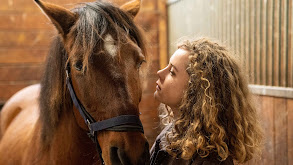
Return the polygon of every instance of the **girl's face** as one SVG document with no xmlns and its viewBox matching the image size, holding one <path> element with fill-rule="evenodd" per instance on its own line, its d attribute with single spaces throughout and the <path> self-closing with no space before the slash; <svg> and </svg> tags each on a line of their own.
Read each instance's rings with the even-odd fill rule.
<svg viewBox="0 0 293 165">
<path fill-rule="evenodd" d="M 156 83 L 157 84 L 155 93 L 154 94 L 155 99 L 167 105 L 172 109 L 176 109 L 179 105 L 183 97 L 184 91 L 186 90 L 189 78 L 189 76 L 187 72 L 186 73 L 186 69 L 188 62 L 188 56 L 189 52 L 187 50 L 181 49 L 177 49 L 170 59 L 168 66 L 163 69 L 158 71 L 157 73 L 159 77 L 159 78 Z"/>
</svg>

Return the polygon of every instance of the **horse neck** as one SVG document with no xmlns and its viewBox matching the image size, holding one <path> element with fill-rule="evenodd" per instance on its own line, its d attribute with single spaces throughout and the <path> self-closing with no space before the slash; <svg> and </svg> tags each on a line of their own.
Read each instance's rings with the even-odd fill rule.
<svg viewBox="0 0 293 165">
<path fill-rule="evenodd" d="M 98 158 L 96 150 L 95 145 L 90 139 L 87 135 L 85 130 L 81 129 L 78 125 L 72 111 L 72 113 L 64 113 L 69 111 L 63 111 L 60 118 L 60 122 L 54 133 L 48 150 L 46 151 L 50 158 L 48 159 L 55 164 L 93 164 L 93 162 L 98 162 L 97 157 Z"/>
</svg>

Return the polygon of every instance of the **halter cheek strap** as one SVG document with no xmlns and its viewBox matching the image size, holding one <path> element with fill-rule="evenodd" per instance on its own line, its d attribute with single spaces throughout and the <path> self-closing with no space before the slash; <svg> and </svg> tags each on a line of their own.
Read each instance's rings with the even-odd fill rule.
<svg viewBox="0 0 293 165">
<path fill-rule="evenodd" d="M 99 155 L 103 165 L 104 163 L 102 156 L 102 151 L 99 144 L 97 140 L 97 135 L 99 131 L 105 130 L 119 132 L 127 132 L 132 131 L 144 133 L 143 127 L 141 122 L 138 116 L 134 115 L 123 115 L 104 120 L 96 122 L 94 118 L 88 113 L 77 97 L 73 88 L 72 82 L 70 76 L 70 71 L 69 64 L 66 69 L 66 83 L 71 96 L 71 98 L 75 106 L 76 107 L 83 118 L 85 122 L 89 129 L 89 131 L 88 135 L 91 139 L 96 145 Z"/>
</svg>

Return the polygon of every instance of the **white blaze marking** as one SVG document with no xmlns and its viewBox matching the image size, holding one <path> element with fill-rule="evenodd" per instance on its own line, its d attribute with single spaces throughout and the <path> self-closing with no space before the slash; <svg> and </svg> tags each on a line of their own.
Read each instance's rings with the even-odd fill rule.
<svg viewBox="0 0 293 165">
<path fill-rule="evenodd" d="M 107 34 L 105 38 L 104 49 L 113 57 L 115 57 L 117 52 L 117 46 L 115 44 L 113 37 L 109 34 Z"/>
</svg>

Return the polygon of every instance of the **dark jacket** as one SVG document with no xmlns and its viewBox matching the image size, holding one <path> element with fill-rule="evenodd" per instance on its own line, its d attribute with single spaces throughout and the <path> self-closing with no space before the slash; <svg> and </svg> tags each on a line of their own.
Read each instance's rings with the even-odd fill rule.
<svg viewBox="0 0 293 165">
<path fill-rule="evenodd" d="M 193 156 L 193 158 L 189 160 L 179 159 L 181 158 L 175 158 L 169 155 L 165 149 L 166 147 L 166 141 L 165 134 L 170 131 L 171 131 L 172 127 L 171 123 L 170 125 L 166 126 L 163 130 L 157 137 L 156 141 L 153 145 L 150 151 L 151 157 L 151 164 L 149 165 L 220 165 L 234 165 L 233 160 L 230 156 L 225 160 L 220 162 L 217 158 L 217 153 L 213 153 L 208 156 L 209 157 L 202 158 L 197 154 Z"/>
</svg>

